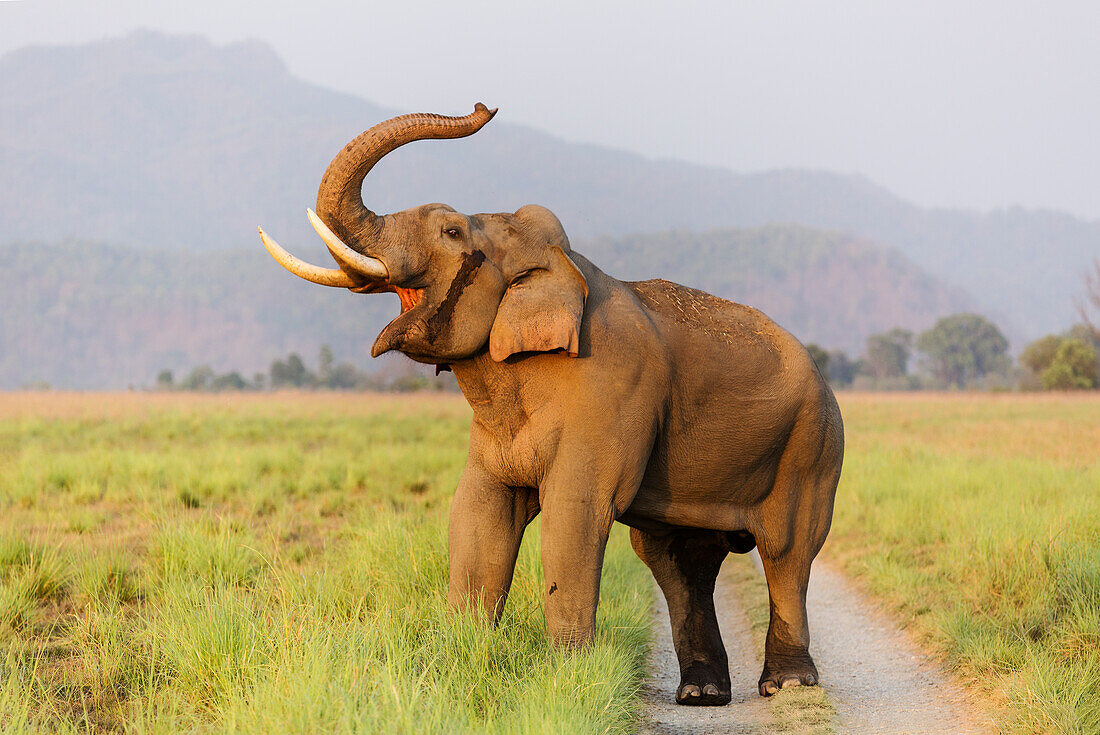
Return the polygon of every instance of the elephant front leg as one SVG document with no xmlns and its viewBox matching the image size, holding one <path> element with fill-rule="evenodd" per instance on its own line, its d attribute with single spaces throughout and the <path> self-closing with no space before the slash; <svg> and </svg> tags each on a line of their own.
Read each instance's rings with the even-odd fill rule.
<svg viewBox="0 0 1100 735">
<path fill-rule="evenodd" d="M 554 647 L 575 648 L 588 644 L 593 639 L 603 559 L 613 516 L 609 497 L 602 504 L 598 499 L 598 493 L 589 485 L 583 489 L 592 495 L 569 492 L 560 492 L 560 488 L 551 488 L 543 492 L 542 521 L 542 560 L 545 582 L 545 611 L 549 638 Z"/>
<path fill-rule="evenodd" d="M 492 479 L 471 459 L 465 468 L 452 504 L 449 531 L 449 606 L 456 611 L 472 607 L 496 622 L 503 612 L 524 530 L 539 511 L 536 491 L 524 488 L 511 488 Z"/>
</svg>

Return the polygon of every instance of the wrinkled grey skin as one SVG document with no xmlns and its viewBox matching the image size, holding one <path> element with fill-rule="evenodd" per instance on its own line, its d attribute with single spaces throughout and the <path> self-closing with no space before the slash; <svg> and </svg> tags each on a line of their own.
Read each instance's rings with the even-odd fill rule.
<svg viewBox="0 0 1100 735">
<path fill-rule="evenodd" d="M 556 216 L 540 206 L 527 206 L 513 213 L 465 215 L 438 203 L 378 217 L 362 206 L 358 188 L 369 166 L 340 159 L 358 156 L 351 143 L 331 165 L 318 197 L 318 213 L 349 247 L 383 261 L 390 274 L 386 282 L 364 280 L 360 292 L 398 291 L 404 305 L 418 301 L 381 332 L 371 354 L 397 349 L 417 361 L 450 368 L 473 410 L 469 454 L 451 509 L 449 602 L 457 610 L 470 607 L 495 620 L 503 610 L 524 528 L 541 513 L 546 622 L 551 641 L 564 647 L 585 644 L 593 637 L 605 543 L 615 520 L 630 526 L 632 546 L 654 575 L 667 600 L 682 679 L 676 701 L 686 704 L 723 704 L 731 700 L 728 665 L 715 618 L 712 589 L 725 554 L 759 548 L 770 592 L 771 612 L 760 692 L 766 696 L 785 686 L 816 684 L 805 606 L 809 569 L 829 530 L 843 451 L 842 419 L 833 395 L 801 343 L 759 311 L 666 281 L 623 282 L 608 276 L 572 248 Z"/>
</svg>

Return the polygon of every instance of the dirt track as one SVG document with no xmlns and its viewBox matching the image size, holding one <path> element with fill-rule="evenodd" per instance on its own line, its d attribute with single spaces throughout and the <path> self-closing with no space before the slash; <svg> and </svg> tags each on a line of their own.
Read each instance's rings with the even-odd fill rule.
<svg viewBox="0 0 1100 735">
<path fill-rule="evenodd" d="M 956 685 L 920 653 L 899 628 L 858 594 L 840 574 L 818 561 L 812 573 L 808 604 L 811 629 L 811 651 L 817 664 L 823 686 L 838 715 L 832 725 L 837 733 L 926 735 L 936 733 L 964 734 L 993 732 L 993 724 L 965 702 Z M 649 722 L 642 732 L 678 735 L 685 733 L 765 733 L 777 730 L 771 703 L 757 695 L 756 683 L 762 664 L 762 652 L 753 641 L 750 627 L 729 573 L 723 568 L 716 593 L 716 607 L 731 666 L 733 702 L 724 708 L 683 708 L 672 703 L 678 675 L 665 604 L 658 590 L 654 614 L 654 647 L 650 657 L 651 676 L 645 694 Z"/>
</svg>

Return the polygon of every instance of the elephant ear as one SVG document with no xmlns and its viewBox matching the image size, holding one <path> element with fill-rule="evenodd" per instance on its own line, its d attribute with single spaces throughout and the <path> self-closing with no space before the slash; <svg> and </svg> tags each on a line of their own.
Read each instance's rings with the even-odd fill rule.
<svg viewBox="0 0 1100 735">
<path fill-rule="evenodd" d="M 490 333 L 489 350 L 492 359 L 499 362 L 516 353 L 564 351 L 572 357 L 578 356 L 580 327 L 588 291 L 585 277 L 560 246 L 551 244 L 545 251 L 545 264 L 525 269 L 512 279 L 503 297 Z"/>
</svg>

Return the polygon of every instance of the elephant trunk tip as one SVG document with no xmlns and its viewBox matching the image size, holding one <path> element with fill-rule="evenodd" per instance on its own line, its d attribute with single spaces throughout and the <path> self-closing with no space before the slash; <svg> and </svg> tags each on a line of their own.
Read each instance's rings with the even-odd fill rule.
<svg viewBox="0 0 1100 735">
<path fill-rule="evenodd" d="M 485 104 L 481 102 L 477 102 L 475 105 L 475 112 L 487 112 L 489 116 L 489 119 L 492 119 L 498 111 L 499 108 L 495 108 L 489 109 Z"/>
</svg>

